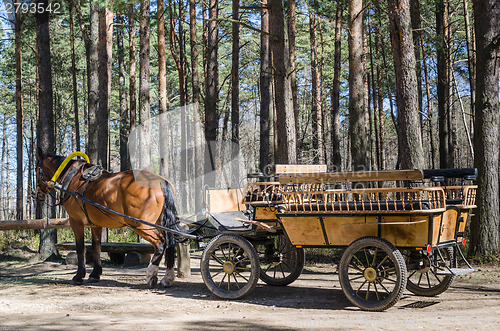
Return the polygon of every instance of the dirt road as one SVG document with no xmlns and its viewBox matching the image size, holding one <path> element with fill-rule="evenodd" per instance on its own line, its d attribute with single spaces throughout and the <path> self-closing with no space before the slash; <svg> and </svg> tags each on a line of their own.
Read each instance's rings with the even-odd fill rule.
<svg viewBox="0 0 500 331">
<path fill-rule="evenodd" d="M 270 287 L 260 282 L 253 294 L 241 301 L 223 301 L 211 295 L 203 283 L 198 268 L 200 260 L 193 258 L 193 276 L 188 279 L 178 280 L 175 287 L 166 289 L 147 289 L 144 280 L 145 268 L 105 267 L 101 283 L 78 286 L 69 285 L 76 268 L 58 263 L 0 262 L 0 330 L 21 329 L 73 330 L 86 329 L 145 329 L 222 330 L 260 329 L 277 330 L 325 328 L 343 330 L 366 328 L 390 330 L 477 329 L 500 329 L 500 268 L 484 266 L 474 273 L 457 278 L 449 290 L 435 298 L 416 297 L 407 291 L 403 297 L 393 308 L 381 313 L 363 312 L 351 304 L 342 293 L 334 266 L 308 267 L 296 282 L 286 287 Z"/>
</svg>

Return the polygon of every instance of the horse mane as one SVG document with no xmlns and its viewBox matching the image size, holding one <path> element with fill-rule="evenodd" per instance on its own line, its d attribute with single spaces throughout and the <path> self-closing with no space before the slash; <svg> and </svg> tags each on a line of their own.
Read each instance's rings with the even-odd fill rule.
<svg viewBox="0 0 500 331">
<path fill-rule="evenodd" d="M 56 168 L 57 170 L 66 158 L 63 156 L 58 155 L 54 154 L 48 152 L 48 153 L 43 154 L 42 158 L 44 159 L 48 157 L 50 157 L 56 160 L 57 161 Z M 65 173 L 69 168 L 75 161 L 76 160 L 71 160 L 66 166 L 63 170 L 63 173 Z"/>
</svg>

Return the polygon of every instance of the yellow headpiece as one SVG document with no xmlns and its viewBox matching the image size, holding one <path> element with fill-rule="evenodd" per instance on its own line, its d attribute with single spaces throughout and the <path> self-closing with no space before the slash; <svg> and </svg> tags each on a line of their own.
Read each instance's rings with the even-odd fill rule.
<svg viewBox="0 0 500 331">
<path fill-rule="evenodd" d="M 85 159 L 87 163 L 90 163 L 89 158 L 85 153 L 78 151 L 72 153 L 66 157 L 54 174 L 51 180 L 52 182 L 56 182 L 63 170 L 69 162 L 73 157 L 79 156 Z"/>
</svg>

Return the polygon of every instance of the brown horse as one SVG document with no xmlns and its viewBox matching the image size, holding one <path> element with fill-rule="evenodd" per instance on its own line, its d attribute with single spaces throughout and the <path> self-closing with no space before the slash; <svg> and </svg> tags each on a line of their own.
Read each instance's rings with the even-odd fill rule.
<svg viewBox="0 0 500 331">
<path fill-rule="evenodd" d="M 90 200 L 114 211 L 151 223 L 178 229 L 177 224 L 173 187 L 167 180 L 147 170 L 125 171 L 117 173 L 111 173 L 104 171 L 100 177 L 93 181 L 86 180 L 83 175 L 84 170 L 93 166 L 82 160 L 73 160 L 65 168 L 61 174 L 58 184 L 65 182 L 68 192 L 75 192 Z M 72 280 L 73 284 L 81 285 L 86 274 L 85 265 L 84 227 L 91 225 L 94 266 L 88 282 L 98 282 L 102 273 L 100 257 L 102 228 L 120 228 L 129 226 L 140 236 L 152 244 L 154 248 L 154 254 L 147 269 L 146 278 L 149 287 L 153 287 L 157 284 L 159 264 L 165 251 L 167 272 L 161 282 L 164 287 L 171 286 L 175 279 L 174 266 L 175 247 L 176 239 L 172 233 L 162 231 L 154 227 L 130 220 L 116 215 L 94 206 L 70 195 L 62 195 L 61 202 L 69 216 L 70 225 L 74 233 L 78 260 L 78 270 Z M 47 153 L 43 154 L 42 149 L 37 149 L 37 156 L 38 162 L 37 166 L 38 196 L 43 199 L 50 191 L 48 184 L 54 174 L 64 160 L 64 157 Z"/>
</svg>

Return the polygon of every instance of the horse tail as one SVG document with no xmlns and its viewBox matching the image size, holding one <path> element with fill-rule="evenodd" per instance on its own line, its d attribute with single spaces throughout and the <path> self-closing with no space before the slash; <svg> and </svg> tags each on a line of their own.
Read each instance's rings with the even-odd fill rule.
<svg viewBox="0 0 500 331">
<path fill-rule="evenodd" d="M 180 230 L 177 221 L 177 212 L 175 204 L 174 193 L 172 185 L 166 180 L 161 182 L 161 187 L 164 197 L 164 204 L 161 216 L 161 225 L 164 227 L 170 228 L 174 230 Z M 169 248 L 174 246 L 178 240 L 174 234 L 165 230 L 165 248 Z"/>
</svg>

